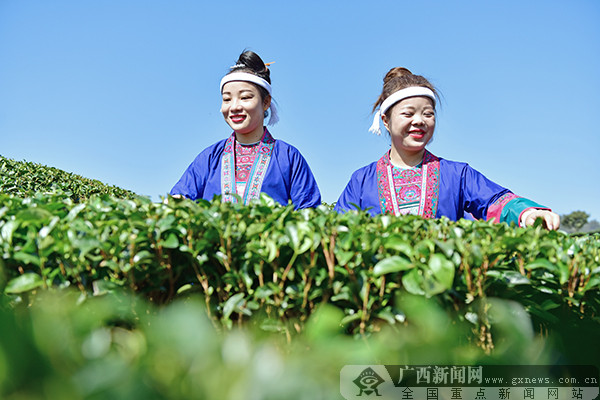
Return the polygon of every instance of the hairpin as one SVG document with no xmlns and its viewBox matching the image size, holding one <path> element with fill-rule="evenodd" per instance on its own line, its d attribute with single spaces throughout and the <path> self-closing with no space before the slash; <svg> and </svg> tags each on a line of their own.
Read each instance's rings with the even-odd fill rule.
<svg viewBox="0 0 600 400">
<path fill-rule="evenodd" d="M 232 70 L 236 68 L 246 67 L 246 65 L 238 63 L 238 64 L 233 65 L 235 66 L 230 66 L 231 71 Z"/>
<path fill-rule="evenodd" d="M 265 69 L 268 70 L 270 69 L 268 67 L 276 62 L 274 62 L 273 60 L 273 62 L 265 63 Z"/>
</svg>

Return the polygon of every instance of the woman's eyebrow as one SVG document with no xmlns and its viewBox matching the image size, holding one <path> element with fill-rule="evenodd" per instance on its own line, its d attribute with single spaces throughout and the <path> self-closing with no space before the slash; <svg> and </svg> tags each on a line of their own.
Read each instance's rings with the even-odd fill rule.
<svg viewBox="0 0 600 400">
<path fill-rule="evenodd" d="M 243 94 L 248 93 L 253 94 L 253 91 L 249 89 L 243 89 L 236 93 L 241 94 Z M 222 95 L 232 95 L 232 92 L 226 90 L 222 92 Z"/>
</svg>

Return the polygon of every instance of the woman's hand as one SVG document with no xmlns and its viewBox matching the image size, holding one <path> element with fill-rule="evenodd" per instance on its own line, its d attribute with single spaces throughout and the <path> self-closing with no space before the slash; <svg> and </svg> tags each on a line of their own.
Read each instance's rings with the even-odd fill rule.
<svg viewBox="0 0 600 400">
<path fill-rule="evenodd" d="M 530 226 L 534 224 L 537 218 L 542 218 L 544 223 L 545 228 L 549 230 L 557 230 L 560 226 L 560 216 L 552 211 L 539 209 L 532 209 L 524 212 L 521 218 L 521 226 Z"/>
</svg>

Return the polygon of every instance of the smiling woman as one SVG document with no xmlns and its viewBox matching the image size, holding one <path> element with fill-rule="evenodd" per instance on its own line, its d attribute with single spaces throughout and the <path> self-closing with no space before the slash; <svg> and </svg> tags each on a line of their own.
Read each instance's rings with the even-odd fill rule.
<svg viewBox="0 0 600 400">
<path fill-rule="evenodd" d="M 476 218 L 498 222 L 513 222 L 522 226 L 532 225 L 538 217 L 543 219 L 545 226 L 552 230 L 559 229 L 560 217 L 547 208 L 527 199 L 517 196 L 507 189 L 491 181 L 467 164 L 447 160 L 437 157 L 425 149 L 433 136 L 436 120 L 435 108 L 438 95 L 436 90 L 426 78 L 411 73 L 408 69 L 398 67 L 392 69 L 386 74 L 382 92 L 375 104 L 373 111 L 379 108 L 375 115 L 371 131 L 380 135 L 380 119 L 391 136 L 391 148 L 378 160 L 356 171 L 337 202 L 335 209 L 339 212 L 345 212 L 356 207 L 367 210 L 372 214 L 390 213 L 396 215 L 416 214 L 428 218 L 439 218 L 443 216 L 456 220 L 469 214 Z"/>
<path fill-rule="evenodd" d="M 235 65 L 230 68 L 230 72 L 221 80 L 220 87 L 222 98 L 221 111 L 226 122 L 234 130 L 229 138 L 220 141 L 201 152 L 187 169 L 169 193 L 174 196 L 184 196 L 193 200 L 200 199 L 212 200 L 214 196 L 221 195 L 224 202 L 237 202 L 239 197 L 244 205 L 257 200 L 261 192 L 267 194 L 284 206 L 290 202 L 298 209 L 318 206 L 321 202 L 321 195 L 312 173 L 306 161 L 296 148 L 280 140 L 275 140 L 264 125 L 264 120 L 269 114 L 269 125 L 275 124 L 278 119 L 277 113 L 272 97 L 270 74 L 268 67 L 256 53 L 246 50 L 240 56 Z"/>
<path fill-rule="evenodd" d="M 258 142 L 263 135 L 263 130 L 264 114 L 268 110 L 271 101 L 270 97 L 263 98 L 259 91 L 254 84 L 242 81 L 232 81 L 225 84 L 222 91 L 222 102 L 221 111 L 226 121 L 236 133 L 236 140 L 245 144 Z"/>
</svg>

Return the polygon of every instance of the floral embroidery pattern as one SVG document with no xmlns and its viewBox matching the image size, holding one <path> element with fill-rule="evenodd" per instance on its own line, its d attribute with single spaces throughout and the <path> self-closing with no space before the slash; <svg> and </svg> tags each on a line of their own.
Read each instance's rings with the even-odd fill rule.
<svg viewBox="0 0 600 400">
<path fill-rule="evenodd" d="M 236 141 L 235 146 L 235 170 L 236 192 L 238 195 L 243 196 L 252 168 L 260 147 L 260 142 L 252 145 L 244 145 Z"/>
<path fill-rule="evenodd" d="M 241 178 L 245 178 L 246 185 L 242 197 L 243 205 L 259 198 L 263 181 L 270 161 L 275 142 L 275 140 L 265 128 L 265 132 L 258 146 L 254 146 L 257 150 L 249 150 L 255 154 L 241 154 L 242 160 L 236 160 L 236 153 L 235 132 L 230 136 L 226 142 L 222 157 L 221 168 L 221 185 L 222 201 L 227 202 L 237 202 L 236 198 L 231 195 L 237 193 L 236 188 L 236 175 Z M 248 164 L 249 157 L 253 159 L 251 165 Z M 239 171 L 237 167 L 239 162 L 240 166 Z"/>
<path fill-rule="evenodd" d="M 419 215 L 421 215 L 425 218 L 434 218 L 437 212 L 439 197 L 440 175 L 440 165 L 439 158 L 432 154 L 426 150 L 424 155 L 423 166 L 427 169 L 426 184 L 426 193 L 423 206 Z"/>
<path fill-rule="evenodd" d="M 393 167 L 390 161 L 388 152 L 377 162 L 377 182 L 382 213 L 390 213 L 395 215 L 416 214 L 428 218 L 434 218 L 437 210 L 439 195 L 439 181 L 440 171 L 438 158 L 425 150 L 424 158 L 421 165 L 411 169 L 403 170 Z"/>
</svg>

